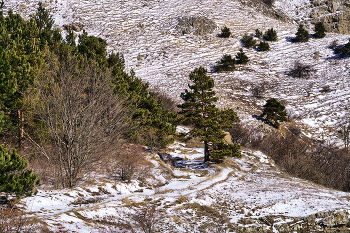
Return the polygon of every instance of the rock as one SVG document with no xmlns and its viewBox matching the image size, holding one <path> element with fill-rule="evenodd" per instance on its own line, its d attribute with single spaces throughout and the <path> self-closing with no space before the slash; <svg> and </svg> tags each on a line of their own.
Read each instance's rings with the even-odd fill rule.
<svg viewBox="0 0 350 233">
<path fill-rule="evenodd" d="M 233 144 L 232 139 L 232 138 L 229 132 L 223 132 L 226 134 L 224 138 L 225 143 L 229 144 Z"/>
<path fill-rule="evenodd" d="M 311 215 L 305 218 L 304 219 L 304 220 L 307 224 L 309 226 L 313 226 L 317 223 L 315 223 L 316 217 L 315 215 Z"/>
<path fill-rule="evenodd" d="M 329 228 L 345 226 L 349 221 L 348 214 L 344 211 L 340 211 L 324 219 L 323 220 L 321 224 L 325 227 Z"/>
<path fill-rule="evenodd" d="M 339 4 L 338 1 L 327 1 L 328 11 L 331 13 L 333 13 L 337 11 L 338 9 Z"/>
<path fill-rule="evenodd" d="M 82 30 L 83 29 L 83 25 L 82 24 L 77 22 L 78 23 L 72 23 L 68 25 L 65 24 L 64 26 L 63 24 L 63 28 L 66 30 L 72 30 L 78 32 Z"/>
<path fill-rule="evenodd" d="M 289 223 L 284 223 L 280 225 L 277 225 L 276 228 L 277 229 L 279 233 L 288 233 L 292 232 L 292 231 L 291 227 Z"/>
<path fill-rule="evenodd" d="M 181 17 L 178 17 L 177 20 L 177 27 L 176 25 L 177 31 L 181 34 L 187 34 L 192 33 L 197 36 L 203 36 L 207 34 L 213 33 L 217 28 L 217 26 L 215 22 L 214 21 L 203 16 L 185 16 Z"/>
</svg>

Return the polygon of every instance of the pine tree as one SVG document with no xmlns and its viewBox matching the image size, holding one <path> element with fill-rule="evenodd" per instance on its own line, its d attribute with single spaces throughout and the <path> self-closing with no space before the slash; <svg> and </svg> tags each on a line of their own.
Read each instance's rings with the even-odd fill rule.
<svg viewBox="0 0 350 233">
<path fill-rule="evenodd" d="M 231 57 L 233 56 L 229 55 L 225 55 L 216 63 L 218 64 L 214 66 L 215 71 L 218 72 L 227 71 L 231 71 L 235 70 L 235 68 L 236 60 Z"/>
<path fill-rule="evenodd" d="M 304 28 L 302 24 L 300 24 L 298 30 L 296 34 L 295 34 L 296 36 L 294 40 L 296 42 L 307 42 L 309 39 L 309 32 L 305 29 Z"/>
<path fill-rule="evenodd" d="M 224 140 L 225 134 L 223 129 L 232 127 L 233 122 L 238 121 L 238 117 L 232 109 L 220 110 L 215 106 L 215 102 L 219 99 L 215 95 L 215 91 L 213 91 L 214 84 L 214 80 L 206 75 L 207 71 L 204 67 L 199 67 L 189 74 L 190 79 L 193 83 L 193 85 L 189 85 L 189 90 L 185 90 L 185 92 L 181 93 L 181 97 L 184 101 L 184 103 L 178 106 L 181 110 L 180 114 L 184 115 L 181 120 L 184 124 L 193 126 L 193 128 L 190 132 L 191 136 L 200 137 L 204 142 L 204 162 L 208 161 L 210 156 L 215 159 L 221 159 L 225 156 L 231 156 L 239 157 L 241 156 L 239 144 L 226 144 Z"/>
<path fill-rule="evenodd" d="M 264 109 L 262 114 L 259 116 L 263 117 L 266 116 L 267 121 L 268 121 L 273 124 L 273 125 L 275 128 L 279 128 L 279 124 L 280 125 L 278 121 L 287 121 L 287 114 L 285 110 L 285 106 L 284 106 L 274 98 L 270 98 L 272 99 L 267 100 L 266 104 L 264 105 Z M 272 120 L 273 122 L 270 121 Z"/>
<path fill-rule="evenodd" d="M 255 37 L 260 38 L 264 35 L 263 34 L 259 29 L 256 29 L 255 32 Z"/>
<path fill-rule="evenodd" d="M 221 32 L 220 37 L 225 38 L 231 37 L 230 36 L 231 34 L 230 29 L 225 26 L 223 26 L 225 27 L 221 29 Z"/>
<path fill-rule="evenodd" d="M 314 37 L 317 38 L 324 38 L 326 35 L 325 31 L 326 31 L 324 26 L 322 22 L 319 22 L 315 24 L 315 30 L 314 28 L 315 32 Z"/>
<path fill-rule="evenodd" d="M 236 58 L 237 64 L 245 64 L 249 62 L 249 59 L 244 52 L 242 48 L 241 47 L 238 54 L 237 52 Z"/>
<path fill-rule="evenodd" d="M 249 48 L 254 47 L 257 41 L 255 40 L 254 40 L 253 36 L 249 36 L 248 34 L 245 34 L 241 40 L 242 42 L 245 46 L 245 47 Z"/>
<path fill-rule="evenodd" d="M 265 32 L 264 36 L 263 36 L 265 40 L 270 41 L 277 41 L 278 38 L 277 33 L 272 27 L 271 29 L 269 29 Z"/>
<path fill-rule="evenodd" d="M 258 46 L 258 50 L 261 51 L 269 51 L 270 49 L 269 43 L 264 41 L 261 41 Z"/>
<path fill-rule="evenodd" d="M 38 175 L 32 174 L 32 170 L 24 170 L 28 164 L 19 154 L 17 154 L 15 150 L 10 154 L 4 146 L 0 145 L 0 192 L 10 193 L 16 195 L 17 197 L 26 196 L 30 196 L 35 193 L 35 185 L 40 185 L 40 180 L 38 179 Z"/>
</svg>

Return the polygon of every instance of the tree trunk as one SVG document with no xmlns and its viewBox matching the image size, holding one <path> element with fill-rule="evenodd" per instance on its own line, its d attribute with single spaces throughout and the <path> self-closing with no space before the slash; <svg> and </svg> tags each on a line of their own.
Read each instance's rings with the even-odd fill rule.
<svg viewBox="0 0 350 233">
<path fill-rule="evenodd" d="M 23 135 L 24 129 L 23 130 L 24 124 L 24 120 L 21 114 L 21 110 L 18 110 L 18 131 L 19 129 L 18 134 L 18 146 L 20 150 L 21 148 Z"/>
<path fill-rule="evenodd" d="M 206 141 L 204 141 L 204 154 L 205 158 L 204 156 L 204 162 L 210 161 L 209 160 L 209 153 L 208 142 Z"/>
</svg>

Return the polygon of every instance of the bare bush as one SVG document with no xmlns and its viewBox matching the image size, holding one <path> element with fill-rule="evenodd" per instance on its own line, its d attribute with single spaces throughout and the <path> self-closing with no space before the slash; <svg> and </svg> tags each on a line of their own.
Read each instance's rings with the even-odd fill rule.
<svg viewBox="0 0 350 233">
<path fill-rule="evenodd" d="M 312 65 L 301 63 L 303 62 L 297 61 L 296 60 L 293 67 L 287 74 L 295 78 L 302 78 L 307 79 L 312 77 L 312 76 L 316 71 L 313 67 Z"/>
<path fill-rule="evenodd" d="M 28 217 L 24 215 L 24 213 L 16 208 L 9 207 L 0 205 L 0 232 L 3 233 L 10 233 L 19 232 L 24 233 L 39 232 L 43 232 L 47 231 L 39 222 L 37 219 Z"/>
<path fill-rule="evenodd" d="M 120 147 L 116 153 L 115 157 L 115 161 L 113 165 L 112 164 L 113 170 L 118 176 L 119 176 L 121 180 L 126 181 L 130 181 L 134 176 L 137 171 L 141 169 L 141 165 L 140 163 L 144 156 L 143 153 L 141 146 L 129 145 L 125 145 Z"/>
<path fill-rule="evenodd" d="M 46 125 L 54 145 L 54 149 L 49 156 L 52 161 L 59 165 L 60 170 L 62 177 L 62 185 L 70 187 L 75 186 L 77 182 L 93 163 L 99 160 L 104 154 L 108 153 L 109 145 L 112 141 L 116 140 L 121 133 L 126 132 L 127 120 L 131 114 L 120 97 L 116 96 L 110 86 L 110 76 L 107 72 L 102 72 L 95 64 L 84 61 L 79 64 L 70 57 L 62 58 L 56 60 L 52 59 L 53 54 L 49 54 L 49 64 L 48 71 L 41 74 L 39 78 L 39 83 L 37 100 L 34 104 L 36 111 L 42 120 Z"/>
<path fill-rule="evenodd" d="M 138 228 L 142 229 L 143 232 L 148 233 L 152 233 L 157 232 L 157 226 L 158 228 L 161 222 L 161 217 L 160 213 L 155 204 L 147 204 L 147 205 L 143 207 L 135 213 L 131 215 L 131 217 L 135 222 L 138 227 Z"/>
<path fill-rule="evenodd" d="M 163 109 L 167 109 L 171 111 L 175 111 L 175 112 L 179 111 L 179 107 L 178 109 L 176 102 L 166 93 L 165 92 L 158 89 L 154 89 L 153 91 L 154 93 L 154 97 L 157 99 L 161 100 L 161 101 L 163 105 Z"/>
<path fill-rule="evenodd" d="M 341 119 L 340 123 L 338 123 L 338 132 L 341 139 L 343 140 L 345 148 L 348 148 L 350 144 L 350 115 L 348 114 Z"/>
<path fill-rule="evenodd" d="M 338 47 L 338 40 L 336 39 L 334 40 L 330 43 L 329 48 L 333 50 Z"/>
<path fill-rule="evenodd" d="M 248 126 L 243 123 L 239 122 L 233 124 L 233 127 L 227 130 L 230 134 L 231 136 L 231 140 L 233 143 L 237 143 L 245 147 L 256 148 L 257 148 L 260 143 L 261 143 L 262 137 L 260 134 Z"/>
<path fill-rule="evenodd" d="M 253 97 L 260 98 L 262 98 L 264 94 L 268 88 L 268 82 L 263 82 L 259 83 L 252 88 L 252 93 Z"/>
</svg>

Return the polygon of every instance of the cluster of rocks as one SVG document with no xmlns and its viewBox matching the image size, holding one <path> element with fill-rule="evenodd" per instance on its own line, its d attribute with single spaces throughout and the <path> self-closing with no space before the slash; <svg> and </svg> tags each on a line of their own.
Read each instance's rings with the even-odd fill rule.
<svg viewBox="0 0 350 233">
<path fill-rule="evenodd" d="M 73 23 L 66 25 L 68 24 L 64 24 L 63 27 L 66 30 L 72 30 L 78 32 L 80 32 L 83 28 L 84 27 L 83 24 L 76 22 L 78 23 Z"/>
<path fill-rule="evenodd" d="M 339 0 L 314 0 L 312 3 L 312 12 L 309 17 L 312 18 L 313 23 L 319 22 L 323 22 L 325 26 L 327 32 L 332 32 L 344 34 L 350 34 L 350 4 L 345 1 Z"/>
<path fill-rule="evenodd" d="M 349 215 L 348 211 L 342 211 L 333 211 L 323 212 L 315 214 L 305 217 L 299 217 L 293 218 L 281 216 L 270 216 L 262 217 L 258 219 L 251 218 L 245 218 L 240 220 L 240 225 L 237 230 L 237 232 L 253 232 L 251 233 L 260 232 L 277 232 L 281 233 L 300 232 L 337 232 L 350 233 L 350 224 L 348 215 Z"/>
<path fill-rule="evenodd" d="M 186 34 L 193 34 L 197 36 L 202 36 L 213 33 L 218 27 L 214 21 L 206 17 L 202 16 L 183 16 L 177 18 L 177 22 L 176 29 L 178 33 L 183 35 Z"/>
</svg>

